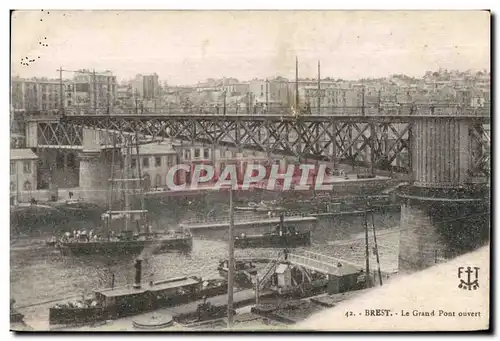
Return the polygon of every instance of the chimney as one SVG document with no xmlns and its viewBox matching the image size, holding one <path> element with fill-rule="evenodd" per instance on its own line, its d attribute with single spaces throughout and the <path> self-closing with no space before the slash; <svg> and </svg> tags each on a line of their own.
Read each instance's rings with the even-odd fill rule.
<svg viewBox="0 0 500 341">
<path fill-rule="evenodd" d="M 141 288 L 141 277 L 142 265 L 142 261 L 141 259 L 137 259 L 135 265 L 136 272 L 135 277 L 135 282 L 133 286 L 133 287 L 137 289 Z"/>
</svg>

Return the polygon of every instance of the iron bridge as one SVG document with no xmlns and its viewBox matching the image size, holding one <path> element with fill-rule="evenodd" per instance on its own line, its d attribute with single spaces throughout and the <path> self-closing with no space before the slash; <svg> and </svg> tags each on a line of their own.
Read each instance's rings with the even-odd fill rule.
<svg viewBox="0 0 500 341">
<path fill-rule="evenodd" d="M 488 127 L 490 120 L 490 108 L 467 108 L 456 106 L 412 106 L 393 108 L 322 108 L 318 113 L 298 114 L 288 108 L 275 109 L 252 114 L 231 111 L 219 112 L 194 109 L 178 111 L 152 110 L 136 114 L 101 114 L 94 112 L 62 115 L 58 117 L 29 118 L 27 126 L 36 127 L 36 136 L 28 147 L 37 148 L 83 148 L 83 128 L 102 132 L 100 144 L 104 147 L 123 144 L 128 140 L 145 143 L 160 139 L 180 140 L 188 144 L 218 147 L 227 146 L 264 152 L 268 155 L 284 155 L 335 163 L 353 163 L 373 169 L 388 169 L 403 171 L 411 169 L 411 155 L 412 125 L 419 120 L 466 120 L 470 129 L 469 134 L 481 147 L 481 152 L 474 155 L 479 172 L 486 173 L 489 166 L 490 137 Z"/>
</svg>

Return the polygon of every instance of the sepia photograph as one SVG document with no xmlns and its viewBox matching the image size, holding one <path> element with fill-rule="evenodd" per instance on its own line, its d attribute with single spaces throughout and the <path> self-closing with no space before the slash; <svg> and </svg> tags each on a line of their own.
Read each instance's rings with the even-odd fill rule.
<svg viewBox="0 0 500 341">
<path fill-rule="evenodd" d="M 96 332 L 373 331 L 486 331 L 490 329 L 491 134 L 491 12 L 487 10 L 382 11 L 356 10 L 54 10 L 10 10 L 10 331 L 15 332 Z"/>
</svg>

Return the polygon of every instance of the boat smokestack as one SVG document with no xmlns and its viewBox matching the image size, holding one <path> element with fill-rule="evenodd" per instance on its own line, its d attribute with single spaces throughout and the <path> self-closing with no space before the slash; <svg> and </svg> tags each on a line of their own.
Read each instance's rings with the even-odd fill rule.
<svg viewBox="0 0 500 341">
<path fill-rule="evenodd" d="M 135 288 L 141 288 L 141 282 L 142 264 L 142 259 L 137 259 L 135 263 L 135 267 L 136 271 L 135 276 L 135 282 L 133 286 Z"/>
</svg>

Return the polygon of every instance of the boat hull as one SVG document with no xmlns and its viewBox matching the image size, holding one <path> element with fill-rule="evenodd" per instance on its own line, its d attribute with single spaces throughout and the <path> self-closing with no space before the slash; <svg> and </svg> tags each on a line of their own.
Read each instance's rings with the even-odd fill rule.
<svg viewBox="0 0 500 341">
<path fill-rule="evenodd" d="M 164 253 L 172 251 L 182 251 L 189 252 L 192 248 L 192 236 L 188 237 L 178 238 L 167 238 L 159 240 L 141 240 L 119 241 L 78 242 L 68 243 L 63 243 L 58 246 L 62 254 L 69 255 L 102 254 L 139 254 L 145 250 L 151 250 L 153 254 Z"/>
<path fill-rule="evenodd" d="M 106 320 L 110 320 L 133 315 L 139 314 L 158 309 L 187 303 L 199 300 L 205 297 L 211 297 L 227 293 L 227 284 L 222 283 L 221 285 L 203 289 L 193 295 L 178 295 L 158 298 L 150 293 L 146 293 L 141 297 L 136 297 L 136 299 L 132 300 L 133 304 L 129 304 L 113 305 L 105 307 L 65 308 L 49 308 L 49 323 L 52 325 L 74 325 L 87 324 Z"/>
<path fill-rule="evenodd" d="M 234 248 L 292 248 L 311 245 L 311 235 L 310 231 L 293 234 L 286 234 L 281 236 L 277 235 L 264 235 L 254 236 L 240 237 L 235 239 L 234 244 Z"/>
</svg>

